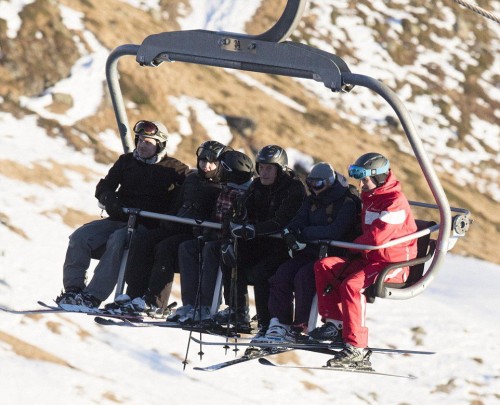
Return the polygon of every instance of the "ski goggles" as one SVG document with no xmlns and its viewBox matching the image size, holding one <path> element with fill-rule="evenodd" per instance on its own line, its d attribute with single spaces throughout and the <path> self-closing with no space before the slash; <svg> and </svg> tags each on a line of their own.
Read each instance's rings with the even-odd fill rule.
<svg viewBox="0 0 500 405">
<path fill-rule="evenodd" d="M 316 178 L 311 178 L 309 177 L 305 179 L 305 181 L 308 187 L 312 189 L 320 189 L 330 184 L 330 179 Z"/>
<path fill-rule="evenodd" d="M 212 163 L 217 161 L 219 153 L 207 148 L 201 147 L 199 147 L 196 152 L 196 155 L 199 160 L 205 160 Z"/>
<path fill-rule="evenodd" d="M 133 129 L 136 134 L 141 135 L 149 136 L 153 136 L 157 135 L 160 131 L 157 126 L 153 122 L 141 120 L 136 123 Z"/>
<path fill-rule="evenodd" d="M 387 173 L 390 165 L 388 160 L 385 165 L 379 168 L 375 169 L 367 169 L 361 166 L 353 165 L 349 165 L 348 172 L 349 176 L 358 180 L 368 177 Z"/>
<path fill-rule="evenodd" d="M 227 164 L 227 163 L 222 160 L 221 159 L 220 163 L 223 168 L 226 172 L 233 172 L 233 169 L 228 165 Z"/>
</svg>

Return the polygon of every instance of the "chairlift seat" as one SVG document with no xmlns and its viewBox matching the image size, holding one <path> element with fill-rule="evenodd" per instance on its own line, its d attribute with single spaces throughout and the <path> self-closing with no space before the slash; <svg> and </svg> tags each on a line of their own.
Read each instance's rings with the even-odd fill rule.
<svg viewBox="0 0 500 405">
<path fill-rule="evenodd" d="M 436 241 L 430 238 L 430 233 L 420 237 L 417 241 L 417 257 L 411 260 L 392 263 L 382 270 L 378 276 L 374 284 L 367 288 L 364 293 L 368 302 L 373 303 L 376 297 L 380 297 L 385 298 L 384 287 L 403 289 L 411 286 L 420 280 L 424 273 L 425 263 L 431 259 L 434 253 L 436 246 Z M 402 267 L 409 267 L 409 276 L 405 283 L 389 283 L 384 281 L 390 271 Z M 419 231 L 430 227 L 436 225 L 435 221 L 416 220 L 417 230 Z"/>
</svg>

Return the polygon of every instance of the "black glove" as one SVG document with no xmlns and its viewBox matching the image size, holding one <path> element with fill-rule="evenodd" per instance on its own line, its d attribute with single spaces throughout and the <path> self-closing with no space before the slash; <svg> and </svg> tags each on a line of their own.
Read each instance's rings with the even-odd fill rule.
<svg viewBox="0 0 500 405">
<path fill-rule="evenodd" d="M 199 226 L 193 226 L 193 233 L 194 237 L 199 238 L 197 237 L 203 236 L 203 234 L 204 228 Z"/>
<path fill-rule="evenodd" d="M 230 222 L 230 228 L 231 234 L 235 237 L 240 238 L 244 240 L 249 240 L 254 238 L 255 236 L 255 228 L 253 225 L 245 224 L 240 224 L 232 222 Z"/>
<path fill-rule="evenodd" d="M 227 266 L 231 268 L 235 268 L 237 264 L 236 255 L 234 250 L 234 246 L 232 242 L 223 242 L 221 246 L 221 252 L 222 262 Z"/>
<path fill-rule="evenodd" d="M 288 252 L 291 258 L 292 257 L 293 259 L 293 254 L 305 248 L 307 244 L 298 242 L 296 235 L 293 233 L 287 228 L 285 228 L 282 233 L 282 237 L 286 244 L 288 248 Z"/>
<path fill-rule="evenodd" d="M 118 195 L 114 192 L 107 192 L 100 196 L 99 200 L 105 207 L 105 209 L 110 219 L 115 220 L 126 220 L 127 218 L 122 209 L 123 207 L 119 199 Z"/>
</svg>

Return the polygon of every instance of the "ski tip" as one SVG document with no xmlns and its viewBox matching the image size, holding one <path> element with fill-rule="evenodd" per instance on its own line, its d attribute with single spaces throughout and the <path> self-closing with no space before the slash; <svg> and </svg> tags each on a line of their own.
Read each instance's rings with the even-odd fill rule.
<svg viewBox="0 0 500 405">
<path fill-rule="evenodd" d="M 194 367 L 193 370 L 200 371 L 208 372 L 213 371 L 215 370 L 211 369 L 210 369 L 202 367 Z"/>
<path fill-rule="evenodd" d="M 265 358 L 259 358 L 258 361 L 260 364 L 270 366 L 274 366 L 276 365 L 272 363 L 272 362 Z"/>
</svg>

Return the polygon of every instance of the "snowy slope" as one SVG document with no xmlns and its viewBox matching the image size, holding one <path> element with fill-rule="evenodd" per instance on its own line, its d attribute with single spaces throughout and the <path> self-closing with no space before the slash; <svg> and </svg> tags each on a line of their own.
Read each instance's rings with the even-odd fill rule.
<svg viewBox="0 0 500 405">
<path fill-rule="evenodd" d="M 343 404 L 500 404 L 500 350 L 496 342 L 500 329 L 498 322 L 500 301 L 497 291 L 500 284 L 500 266 L 476 260 L 450 255 L 432 286 L 422 295 L 407 301 L 379 300 L 368 308 L 371 345 L 437 351 L 436 355 L 428 357 L 379 355 L 372 358 L 376 370 L 417 375 L 418 380 L 410 381 L 381 377 L 343 374 L 324 371 L 273 370 L 252 362 L 211 374 L 193 370 L 193 366 L 213 364 L 235 356 L 231 351 L 225 356 L 223 348 L 203 347 L 205 354 L 201 362 L 197 355 L 199 346 L 191 344 L 188 364 L 185 371 L 181 362 L 185 354 L 188 333 L 180 331 L 155 328 L 141 329 L 102 327 L 94 323 L 91 316 L 80 314 L 21 316 L 0 313 L 0 403 L 5 404 L 165 404 L 240 402 L 245 404 L 323 402 Z M 62 89 L 72 95 L 76 105 L 86 107 L 70 110 L 61 117 L 45 110 L 43 97 L 24 99 L 25 106 L 34 112 L 21 119 L 0 111 L 0 160 L 16 162 L 31 170 L 62 168 L 63 186 L 50 179 L 34 184 L 0 174 L 0 205 L 8 220 L 1 218 L 0 239 L 0 304 L 16 308 L 35 307 L 38 299 L 50 302 L 61 290 L 62 267 L 68 236 L 73 229 L 63 223 L 59 211 L 71 207 L 95 216 L 99 214 L 93 194 L 96 182 L 109 170 L 107 166 L 96 163 L 91 153 L 77 153 L 62 139 L 49 136 L 37 123 L 37 114 L 68 124 L 94 113 L 102 98 L 100 82 L 104 80 L 103 67 L 106 51 L 90 37 L 89 42 L 95 45 L 75 65 L 69 82 L 62 82 L 48 92 Z M 218 5 L 218 23 L 206 19 L 207 28 L 239 31 L 245 25 L 238 8 L 244 3 L 255 9 L 260 2 L 233 1 L 239 7 L 227 8 L 228 1 L 211 2 Z M 200 100 L 180 99 L 178 119 L 182 119 L 182 108 L 196 108 L 205 125 L 219 124 L 217 133 L 225 134 L 213 113 Z M 18 22 L 15 17 L 26 1 L 0 2 L 0 16 L 8 21 L 9 35 L 15 38 Z M 287 362 L 321 365 L 328 359 L 322 355 L 296 352 L 275 357 Z M 80 16 L 70 9 L 61 7 L 66 24 L 78 30 Z M 110 149 L 120 151 L 120 142 L 114 133 L 98 134 Z M 127 1 L 145 9 L 157 7 L 158 1 Z M 203 15 L 184 15 L 182 24 L 198 24 Z M 310 157 L 289 150 L 291 156 L 311 164 Z M 17 128 L 23 128 L 30 136 L 18 136 Z M 189 128 L 184 127 L 179 137 L 189 134 Z M 173 293 L 179 301 L 178 285 Z M 322 5 L 331 6 L 334 2 L 326 1 Z M 277 97 L 277 102 L 290 102 Z M 225 24 L 229 18 L 234 25 Z"/>
</svg>

